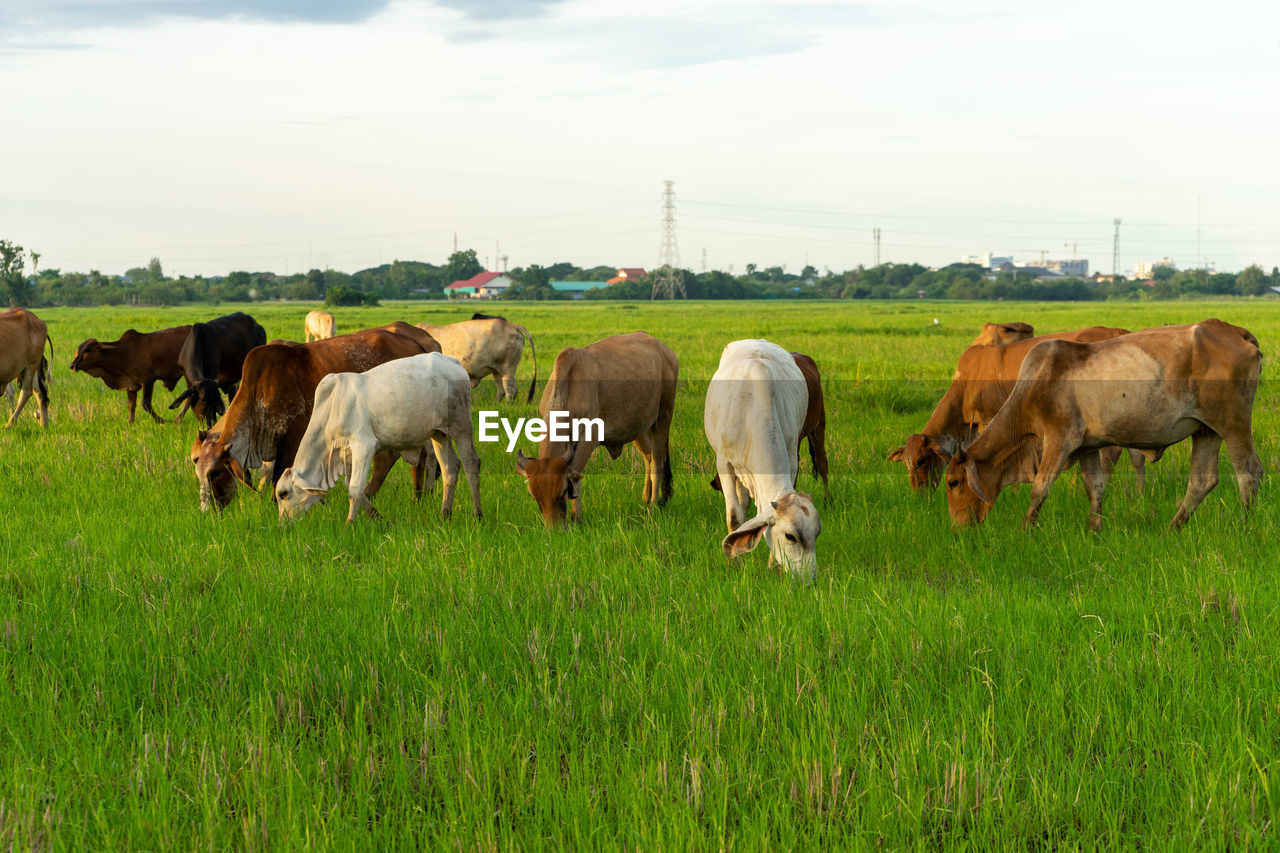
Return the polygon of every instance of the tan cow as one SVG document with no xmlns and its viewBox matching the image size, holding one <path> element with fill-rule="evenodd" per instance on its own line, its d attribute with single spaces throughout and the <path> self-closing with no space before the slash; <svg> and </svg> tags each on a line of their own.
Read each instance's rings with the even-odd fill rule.
<svg viewBox="0 0 1280 853">
<path fill-rule="evenodd" d="M 49 425 L 48 404 L 49 363 L 43 354 L 47 343 L 52 358 L 52 344 L 47 332 L 47 325 L 30 311 L 22 308 L 13 308 L 0 313 L 0 387 L 6 386 L 12 381 L 17 380 L 18 396 L 14 410 L 6 425 L 10 427 L 14 424 L 32 393 L 36 394 L 39 404 L 38 420 L 44 427 Z"/>
<path fill-rule="evenodd" d="M 1170 527 L 1181 527 L 1218 480 L 1219 447 L 1225 441 L 1246 510 L 1256 495 L 1263 470 L 1253 442 L 1251 416 L 1262 359 L 1256 338 L 1245 329 L 1211 318 L 1195 325 L 1157 327 L 1094 343 L 1054 340 L 1038 344 L 1023 362 L 1015 389 L 985 431 L 953 456 L 946 469 L 947 497 L 951 517 L 959 525 L 983 521 L 1003 488 L 1015 482 L 1034 482 L 1024 525 L 1033 523 L 1055 479 L 1073 458 L 1079 461 L 1091 506 L 1089 528 L 1101 528 L 1101 501 L 1106 482 L 1097 450 L 1110 444 L 1159 451 L 1192 436 L 1191 469 L 1187 491 Z"/>
<path fill-rule="evenodd" d="M 1060 339 L 1079 341 L 1098 341 L 1127 334 L 1127 330 L 1096 326 L 1080 330 L 1061 332 L 1018 341 L 1005 345 L 969 346 L 961 356 L 949 387 L 920 433 L 909 436 L 905 445 L 890 452 L 889 461 L 902 461 L 907 468 L 911 489 L 918 491 L 936 488 L 947 460 L 961 443 L 972 440 L 996 414 L 1014 387 L 1023 359 L 1041 341 Z M 1141 456 L 1135 454 L 1134 462 L 1140 489 L 1145 479 Z"/>
<path fill-rule="evenodd" d="M 1030 338 L 1034 336 L 1034 328 L 1029 324 L 1020 322 L 1002 323 L 984 323 L 979 334 L 969 346 L 1006 345 Z"/>
<path fill-rule="evenodd" d="M 583 348 L 566 348 L 559 353 L 538 407 L 544 421 L 550 421 L 552 412 L 568 412 L 570 418 L 600 419 L 603 423 L 603 437 L 590 430 L 576 442 L 557 442 L 547 438 L 539 443 L 537 460 L 518 453 L 517 468 L 524 477 L 548 527 L 558 527 L 565 523 L 568 499 L 573 501 L 572 520 L 581 522 L 581 483 L 586 462 L 601 443 L 616 460 L 628 442 L 634 442 L 646 464 L 642 502 L 664 505 L 672 493 L 672 474 L 669 452 L 669 435 L 673 416 L 679 363 L 674 352 L 652 336 L 640 331 L 609 337 Z"/>
<path fill-rule="evenodd" d="M 536 351 L 532 336 L 525 327 L 512 323 L 504 318 L 476 313 L 470 320 L 444 325 L 418 323 L 418 327 L 430 333 L 439 343 L 443 353 L 458 360 L 470 375 L 473 389 L 487 375 L 494 375 L 497 383 L 497 400 L 509 399 L 515 401 L 518 395 L 516 380 L 516 372 L 521 359 L 524 341 L 528 340 L 534 365 L 534 375 L 525 401 L 532 401 L 537 379 Z"/>
<path fill-rule="evenodd" d="M 331 338 L 337 335 L 335 319 L 332 314 L 318 310 L 311 310 L 305 317 L 304 325 L 305 337 L 305 342 L 309 342 Z"/>
</svg>

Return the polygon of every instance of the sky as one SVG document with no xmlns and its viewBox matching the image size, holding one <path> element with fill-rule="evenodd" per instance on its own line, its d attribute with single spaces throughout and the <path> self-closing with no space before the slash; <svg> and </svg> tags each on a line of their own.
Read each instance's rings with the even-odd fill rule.
<svg viewBox="0 0 1280 853">
<path fill-rule="evenodd" d="M 1280 128 L 1280 4 L 1000 0 L 843 2 L 750 0 L 311 0 L 7 0 L 0 8 L 0 99 L 6 122 L 0 145 L 0 237 L 41 253 L 40 268 L 117 273 L 159 257 L 168 275 L 333 268 L 350 272 L 398 259 L 444 263 L 454 246 L 474 249 L 488 269 L 552 263 L 654 267 L 659 263 L 664 179 L 674 181 L 680 264 L 742 273 L 748 265 L 841 270 L 876 261 L 873 229 L 880 228 L 880 260 L 942 265 L 976 253 L 1012 254 L 1019 259 L 1087 257 L 1091 270 L 1111 272 L 1114 220 L 1120 218 L 1120 270 L 1168 255 L 1181 267 L 1280 266 L 1280 171 L 1274 163 Z"/>
</svg>

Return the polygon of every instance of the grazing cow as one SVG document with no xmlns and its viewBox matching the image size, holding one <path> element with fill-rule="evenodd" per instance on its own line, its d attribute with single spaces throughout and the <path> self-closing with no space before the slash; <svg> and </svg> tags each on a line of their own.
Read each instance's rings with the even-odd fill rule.
<svg viewBox="0 0 1280 853">
<path fill-rule="evenodd" d="M 272 485 L 293 461 L 311 414 L 316 386 L 327 374 L 342 372 L 360 372 L 391 360 L 423 353 L 420 345 L 405 337 L 377 328 L 310 343 L 269 344 L 253 349 L 246 358 L 241 385 L 222 419 L 221 429 L 199 433 L 191 456 L 200 486 L 201 509 L 227 506 L 235 491 L 225 488 L 228 478 L 222 472 L 257 468 L 272 461 Z M 420 491 L 421 471 L 414 468 L 415 491 Z M 248 485 L 248 479 L 235 475 Z"/>
<path fill-rule="evenodd" d="M 1256 495 L 1263 470 L 1253 442 L 1251 416 L 1262 358 L 1254 335 L 1242 328 L 1211 319 L 1192 325 L 1158 327 L 1099 342 L 1047 341 L 1036 346 L 1023 362 L 1015 389 L 985 431 L 953 456 L 946 470 L 948 507 L 957 525 L 983 521 L 1003 488 L 1011 483 L 1033 481 L 1032 495 L 1023 526 L 1033 523 L 1056 477 L 1072 459 L 1079 460 L 1091 506 L 1089 528 L 1101 528 L 1100 505 L 1106 482 L 1096 449 L 1113 444 L 1156 452 L 1192 436 L 1191 469 L 1186 495 L 1170 526 L 1181 527 L 1218 480 L 1219 447 L 1225 441 L 1246 510 Z"/>
<path fill-rule="evenodd" d="M 996 324 L 988 322 L 983 325 L 982 329 L 970 346 L 1005 345 L 1030 338 L 1034 336 L 1034 329 L 1030 324 L 1018 322 Z"/>
<path fill-rule="evenodd" d="M 829 498 L 828 469 L 828 462 L 825 450 L 825 408 L 820 373 L 814 360 L 808 355 L 792 352 L 792 356 L 805 379 L 808 396 L 808 403 L 800 435 L 800 442 L 808 439 L 810 455 L 815 475 L 821 479 L 824 487 L 824 492 Z M 722 490 L 718 473 L 711 479 L 711 487 L 718 492 Z"/>
<path fill-rule="evenodd" d="M 910 487 L 917 492 L 937 488 L 947 460 L 960 444 L 973 439 L 997 413 L 1015 385 L 1023 359 L 1038 343 L 1048 340 L 1098 341 L 1128 334 L 1127 330 L 1102 327 L 1091 327 L 1086 329 L 1055 333 L 995 346 L 969 346 L 961 356 L 949 387 L 920 433 L 909 436 L 905 445 L 890 452 L 889 461 L 902 461 L 908 469 Z M 1132 454 L 1140 489 L 1144 481 L 1144 469 L 1140 455 Z"/>
<path fill-rule="evenodd" d="M 335 337 L 337 333 L 335 320 L 332 314 L 317 310 L 312 310 L 306 314 L 304 324 L 305 342 L 310 342 Z"/>
<path fill-rule="evenodd" d="M 208 428 L 226 410 L 221 395 L 223 391 L 230 397 L 240 380 L 244 360 L 250 350 L 266 343 L 266 331 L 250 316 L 240 311 L 202 323 L 194 323 L 177 357 L 189 387 L 170 404 L 170 410 L 183 405 L 176 418 L 179 422 L 189 407 L 200 421 Z"/>
<path fill-rule="evenodd" d="M 809 401 L 805 377 L 790 353 L 765 340 L 739 340 L 727 345 L 708 387 L 704 411 L 704 431 L 716 455 L 716 465 L 725 500 L 728 534 L 721 543 L 726 557 L 733 558 L 754 549 L 763 535 L 770 549 L 770 566 L 779 565 L 794 573 L 812 577 L 816 566 L 816 540 L 821 531 L 821 521 L 810 496 L 794 491 L 799 467 L 798 443 Z M 753 499 L 758 515 L 744 522 L 746 506 Z"/>
<path fill-rule="evenodd" d="M 376 518 L 377 514 L 366 496 L 366 484 L 375 456 L 384 452 L 396 453 L 412 465 L 419 465 L 430 446 L 443 472 L 442 518 L 451 516 L 460 458 L 469 484 L 475 517 L 481 517 L 479 481 L 480 462 L 474 446 L 470 404 L 470 377 L 456 360 L 436 352 L 386 362 L 363 373 L 338 373 L 325 376 L 316 388 L 313 411 L 292 467 L 284 471 L 274 487 L 281 518 L 300 516 L 331 490 L 339 477 L 346 476 L 350 502 L 347 521 L 352 522 L 362 509 Z"/>
<path fill-rule="evenodd" d="M 603 423 L 603 436 L 591 428 L 573 442 L 553 442 L 549 436 L 539 443 L 537 460 L 517 454 L 517 469 L 523 476 L 548 528 L 564 525 L 568 500 L 572 500 L 572 520 L 581 522 L 581 482 L 586 464 L 595 448 L 602 444 L 615 460 L 632 441 L 645 461 L 645 476 L 641 501 L 665 505 L 672 492 L 672 473 L 669 451 L 669 436 L 674 411 L 679 361 L 674 352 L 652 336 L 639 331 L 609 337 L 583 348 L 566 348 L 558 354 L 538 407 L 544 421 L 549 421 L 553 412 L 568 412 L 571 419 L 600 419 Z"/>
<path fill-rule="evenodd" d="M 166 422 L 151 408 L 153 385 L 159 380 L 170 391 L 184 375 L 178 356 L 190 332 L 191 326 L 180 326 L 143 334 L 129 328 L 116 342 L 101 342 L 92 338 L 81 343 L 70 366 L 71 371 L 80 371 L 101 379 L 111 390 L 126 390 L 128 395 L 129 422 L 133 424 L 138 390 L 143 392 L 143 409 L 158 423 Z"/>
<path fill-rule="evenodd" d="M 476 313 L 470 320 L 444 325 L 418 323 L 419 327 L 432 335 L 439 343 L 444 354 L 456 358 L 469 373 L 474 388 L 484 377 L 493 374 L 497 383 L 497 400 L 509 399 L 513 401 L 517 399 L 516 372 L 521 358 L 524 340 L 528 340 L 534 365 L 534 375 L 525 401 L 532 401 L 537 378 L 536 351 L 533 338 L 525 327 L 512 323 L 504 318 Z"/>
<path fill-rule="evenodd" d="M 38 420 L 45 427 L 49 425 L 48 406 L 49 363 L 43 354 L 47 343 L 52 358 L 52 344 L 47 332 L 47 325 L 30 311 L 22 308 L 13 308 L 0 313 L 0 386 L 8 387 L 10 382 L 17 380 L 18 396 L 14 410 L 6 425 L 10 427 L 14 424 L 32 393 L 36 394 L 39 405 Z"/>
</svg>

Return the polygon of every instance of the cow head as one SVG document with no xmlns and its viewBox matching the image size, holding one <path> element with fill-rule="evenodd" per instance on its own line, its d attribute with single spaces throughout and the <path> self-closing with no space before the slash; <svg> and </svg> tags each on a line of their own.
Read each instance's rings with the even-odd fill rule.
<svg viewBox="0 0 1280 853">
<path fill-rule="evenodd" d="M 943 470 L 947 460 L 951 458 L 951 452 L 945 441 L 922 434 L 912 434 L 907 440 L 905 445 L 890 452 L 888 459 L 894 462 L 900 461 L 907 467 L 910 487 L 917 492 L 935 489 L 942 478 Z"/>
<path fill-rule="evenodd" d="M 78 371 L 92 374 L 96 370 L 101 370 L 105 365 L 104 355 L 114 349 L 114 344 L 104 344 L 93 338 L 89 338 L 79 345 L 69 369 L 74 372 Z"/>
<path fill-rule="evenodd" d="M 539 507 L 545 524 L 549 528 L 557 528 L 565 525 L 568 501 L 578 497 L 581 474 L 571 467 L 575 449 L 572 445 L 564 455 L 543 459 L 530 459 L 517 450 L 517 471 L 526 478 L 529 491 Z"/>
<path fill-rule="evenodd" d="M 224 414 L 226 407 L 216 380 L 203 380 L 190 387 L 177 397 L 169 406 L 171 410 L 185 404 L 178 416 L 180 419 L 188 406 L 200 422 L 206 426 L 211 426 Z"/>
<path fill-rule="evenodd" d="M 201 511 L 208 511 L 211 507 L 219 509 L 225 508 L 236 494 L 237 480 L 253 488 L 240 464 L 232 455 L 227 447 L 218 443 L 218 433 L 198 431 L 191 453 L 191 458 L 199 485 Z"/>
<path fill-rule="evenodd" d="M 763 536 L 770 551 L 769 566 L 782 566 L 793 574 L 812 577 L 816 569 L 816 540 L 822 529 L 821 522 L 810 495 L 788 490 L 773 501 L 757 516 L 745 522 L 726 536 L 721 544 L 726 557 L 732 559 L 753 550 Z"/>
<path fill-rule="evenodd" d="M 963 447 L 953 455 L 945 470 L 946 494 L 950 516 L 957 526 L 966 526 L 972 523 L 982 523 L 994 502 L 995 495 L 988 485 L 983 483 L 975 460 L 967 455 Z"/>
<path fill-rule="evenodd" d="M 323 500 L 328 491 L 317 488 L 303 480 L 292 468 L 287 468 L 277 482 L 274 493 L 278 504 L 278 513 L 281 520 L 300 517 L 312 507 Z"/>
</svg>

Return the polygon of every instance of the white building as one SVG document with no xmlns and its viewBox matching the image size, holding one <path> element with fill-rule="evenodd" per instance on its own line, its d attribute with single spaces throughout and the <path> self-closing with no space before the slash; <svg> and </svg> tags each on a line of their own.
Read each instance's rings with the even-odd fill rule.
<svg viewBox="0 0 1280 853">
<path fill-rule="evenodd" d="M 1157 261 L 1136 262 L 1134 268 L 1134 278 L 1141 279 L 1145 279 L 1153 277 L 1156 268 L 1167 267 L 1172 269 L 1176 269 L 1176 264 L 1170 259 L 1165 257 Z"/>
</svg>

